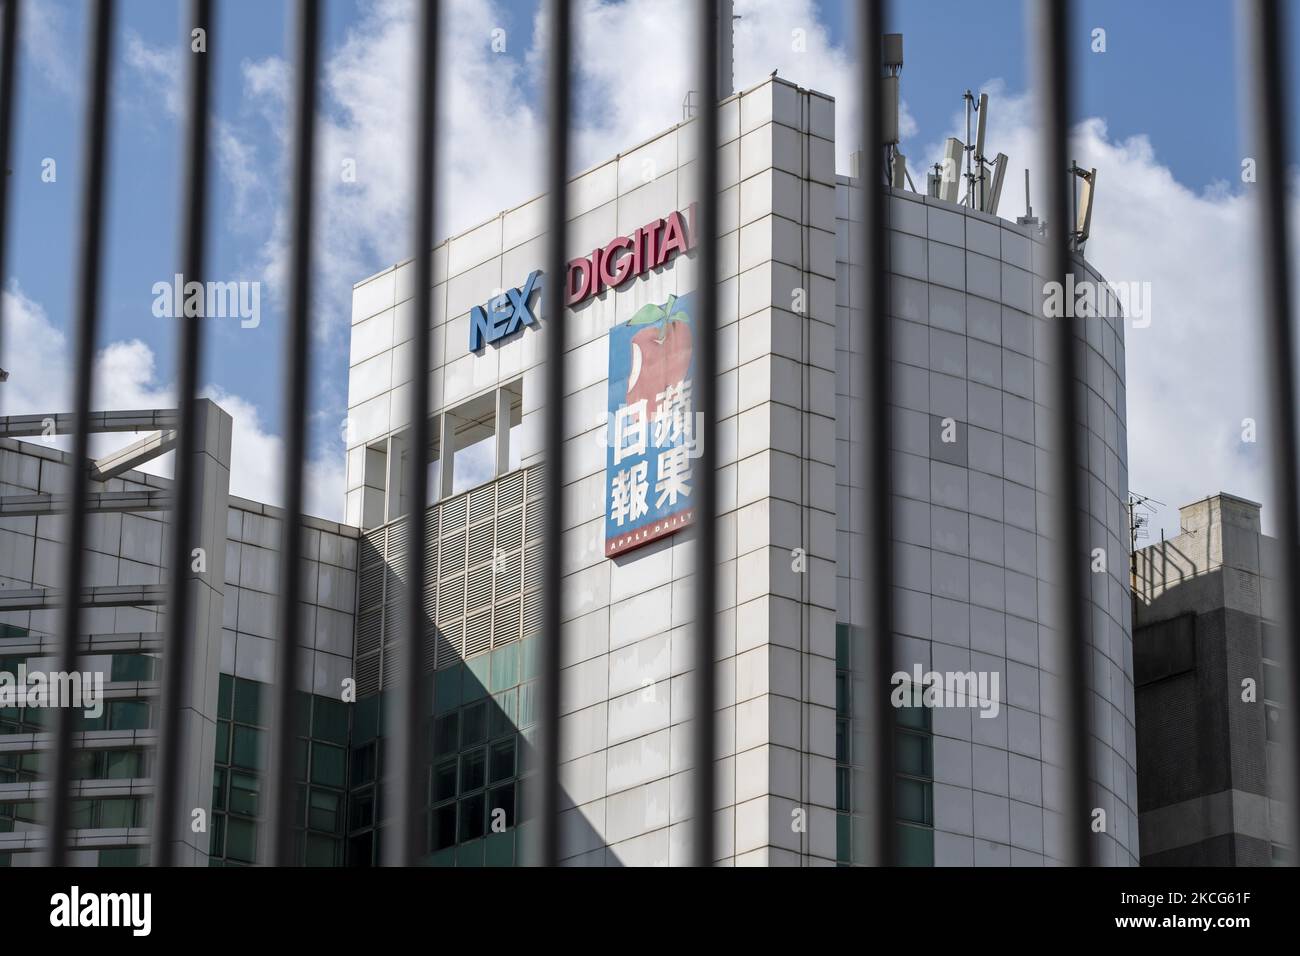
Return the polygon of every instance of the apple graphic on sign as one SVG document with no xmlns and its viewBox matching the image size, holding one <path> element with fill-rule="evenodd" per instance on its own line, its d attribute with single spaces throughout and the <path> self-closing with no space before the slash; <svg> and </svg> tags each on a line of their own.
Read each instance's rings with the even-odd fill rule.
<svg viewBox="0 0 1300 956">
<path fill-rule="evenodd" d="M 677 308 L 677 296 L 670 296 L 665 305 L 648 304 L 639 309 L 629 321 L 629 326 L 644 326 L 632 338 L 631 368 L 628 380 L 627 404 L 633 404 L 645 398 L 648 415 L 652 417 L 658 406 L 657 396 L 686 378 L 692 355 L 693 340 L 688 314 Z"/>
</svg>

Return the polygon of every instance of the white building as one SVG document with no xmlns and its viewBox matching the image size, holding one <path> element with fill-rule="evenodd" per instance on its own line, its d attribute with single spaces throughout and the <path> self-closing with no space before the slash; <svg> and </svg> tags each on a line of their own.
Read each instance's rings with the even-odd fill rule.
<svg viewBox="0 0 1300 956">
<path fill-rule="evenodd" d="M 692 542 L 688 442 L 668 412 L 685 409 L 694 276 L 692 124 L 673 128 L 571 179 L 569 225 L 573 305 L 561 319 L 540 314 L 544 201 L 529 201 L 435 248 L 431 377 L 435 443 L 423 453 L 433 470 L 425 661 L 435 690 L 427 860 L 465 865 L 516 863 L 531 809 L 527 742 L 536 723 L 543 461 L 562 469 L 565 494 L 561 742 L 565 862 L 592 865 L 678 864 L 689 860 Z M 719 482 L 718 861 L 738 865 L 827 865 L 849 861 L 862 775 L 854 773 L 852 630 L 865 616 L 851 566 L 853 369 L 862 319 L 850 296 L 852 179 L 836 174 L 833 100 L 773 78 L 722 103 Z M 1060 858 L 1059 779 L 1050 742 L 1062 695 L 1046 650 L 1044 320 L 1034 317 L 1040 244 L 1034 228 L 896 189 L 888 202 L 895 389 L 894 505 L 898 667 L 994 677 L 983 705 L 900 710 L 898 800 L 903 861 L 925 865 L 1043 864 Z M 303 670 L 296 678 L 311 707 L 301 794 L 306 863 L 364 865 L 375 859 L 383 690 L 393 684 L 389 622 L 403 560 L 405 413 L 415 269 L 408 261 L 357 283 L 353 296 L 345 525 L 310 520 Z M 189 862 L 249 863 L 255 855 L 266 709 L 257 698 L 273 677 L 276 511 L 228 496 L 229 418 L 207 407 L 205 528 L 218 543 L 203 583 L 210 610 L 198 657 L 186 798 L 213 820 L 208 838 L 183 836 Z M 89 727 L 80 742 L 89 757 L 74 805 L 78 862 L 132 862 L 146 841 L 161 585 L 166 482 L 129 470 L 164 444 L 157 436 L 96 467 L 89 539 L 85 652 L 111 673 L 124 724 Z M 1107 552 L 1109 570 L 1093 575 L 1089 715 L 1102 862 L 1137 861 L 1132 665 L 1123 510 L 1127 484 L 1122 321 L 1085 322 L 1090 544 Z M 13 438 L 40 434 L 39 415 L 0 427 L 0 663 L 48 659 L 57 593 L 53 500 L 66 453 Z M 0 863 L 30 864 L 40 843 L 40 715 L 0 710 Z M 567 360 L 564 446 L 540 447 L 543 336 L 564 333 Z M 105 420 L 106 429 L 167 429 L 165 418 Z M 359 700 L 339 702 L 347 679 L 355 677 Z"/>
<path fill-rule="evenodd" d="M 542 316 L 470 351 L 473 308 L 524 284 L 544 260 L 542 199 L 505 212 L 434 250 L 431 387 L 438 439 L 428 454 L 444 500 L 430 510 L 440 558 L 428 605 L 440 636 L 438 667 L 465 665 L 501 701 L 519 689 L 519 704 L 499 704 L 528 734 L 529 669 L 494 662 L 538 626 L 540 464 L 558 451 L 566 490 L 562 747 L 566 859 L 583 864 L 670 864 L 688 859 L 691 534 L 684 529 L 606 558 L 613 480 L 610 333 L 645 308 L 691 293 L 693 257 L 687 253 L 578 303 L 559 322 Z M 851 670 L 837 634 L 862 620 L 849 567 L 851 354 L 857 343 L 849 280 L 850 179 L 834 172 L 834 102 L 774 78 L 722 102 L 719 474 L 721 551 L 717 843 L 723 863 L 828 864 L 848 858 L 850 785 L 836 765 L 851 762 L 851 730 L 837 726 L 837 675 Z M 1060 693 L 1040 651 L 1044 498 L 1043 321 L 1037 318 L 1032 269 L 1042 250 L 1031 227 L 895 189 L 889 213 L 895 356 L 896 571 L 900 668 L 998 674 L 1002 693 L 996 718 L 966 709 L 937 709 L 906 735 L 910 763 L 899 790 L 907 859 L 938 864 L 1041 864 L 1060 855 L 1058 777 L 1043 744 Z M 1090 710 L 1097 806 L 1107 811 L 1100 858 L 1128 865 L 1136 859 L 1132 659 L 1123 538 L 1126 485 L 1122 322 L 1098 319 L 1088 325 L 1089 498 L 1094 537 L 1108 553 L 1110 570 L 1096 578 Z M 355 286 L 349 401 L 347 521 L 361 525 L 364 540 L 356 665 L 362 694 L 390 684 L 382 666 L 382 557 L 400 532 L 403 437 L 414 268 L 408 261 Z M 693 127 L 685 123 L 571 179 L 568 255 L 584 257 L 693 202 Z M 566 335 L 565 445 L 557 450 L 540 448 L 543 335 Z M 448 786 L 431 849 L 445 862 L 465 836 L 476 861 L 481 824 L 453 832 L 454 787 Z M 940 440 L 945 418 L 954 420 L 957 441 Z M 434 696 L 455 695 L 440 677 Z"/>
</svg>

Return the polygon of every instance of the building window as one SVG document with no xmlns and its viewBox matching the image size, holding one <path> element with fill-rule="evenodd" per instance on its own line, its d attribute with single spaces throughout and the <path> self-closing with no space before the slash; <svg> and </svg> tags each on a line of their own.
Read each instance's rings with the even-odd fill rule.
<svg viewBox="0 0 1300 956">
<path fill-rule="evenodd" d="M 895 709 L 895 737 L 894 742 L 897 864 L 910 866 L 933 866 L 933 742 L 930 711 L 922 705 Z M 853 679 L 852 657 L 856 638 L 861 637 L 861 630 L 838 623 L 836 637 L 837 665 L 836 680 L 836 790 L 837 816 L 837 861 L 843 866 L 852 862 L 853 829 L 864 824 L 862 816 L 853 812 L 853 725 L 851 719 Z"/>
<path fill-rule="evenodd" d="M 1282 693 L 1284 678 L 1281 660 L 1283 652 L 1279 630 L 1274 624 L 1261 623 L 1261 639 L 1262 651 L 1260 696 L 1264 704 L 1266 740 L 1272 742 L 1280 742 L 1283 734 L 1281 707 L 1286 703 Z"/>
<path fill-rule="evenodd" d="M 1270 742 L 1280 742 L 1283 734 L 1280 709 L 1274 705 L 1266 703 L 1264 707 L 1266 726 L 1266 739 Z"/>
<path fill-rule="evenodd" d="M 266 737 L 270 697 L 265 685 L 224 674 L 219 677 L 218 713 L 209 850 L 212 866 L 256 863 L 257 829 L 268 811 L 263 798 Z M 338 866 L 343 864 L 343 821 L 348 775 L 348 737 L 352 708 L 334 699 L 299 693 L 295 701 L 300 736 L 294 750 L 296 777 L 294 824 L 296 828 L 295 853 L 300 866 Z M 360 773 L 367 782 L 373 780 L 374 759 L 357 758 L 358 750 L 365 754 L 366 746 L 354 750 L 353 779 Z M 358 800 L 357 813 L 363 813 L 367 803 Z M 373 741 L 368 752 L 373 755 Z"/>
<path fill-rule="evenodd" d="M 427 775 L 426 862 L 433 865 L 512 865 L 516 857 L 516 827 L 523 814 L 526 739 L 521 730 L 532 723 L 528 718 L 536 692 L 533 640 L 499 647 L 477 658 L 440 669 L 433 674 L 435 713 L 428 728 L 431 747 Z M 354 748 L 352 787 L 349 797 L 348 865 L 365 866 L 377 864 L 381 851 L 374 791 L 367 781 L 383 774 L 382 758 L 373 766 L 374 741 Z M 358 775 L 358 751 L 365 748 L 365 774 Z"/>
<path fill-rule="evenodd" d="M 932 828 L 900 824 L 897 827 L 898 863 L 903 866 L 934 867 L 934 832 Z"/>
<path fill-rule="evenodd" d="M 110 672 L 110 680 L 114 682 L 153 681 L 158 679 L 157 672 L 158 658 L 145 654 L 116 654 L 112 656 Z"/>
<path fill-rule="evenodd" d="M 1261 695 L 1263 699 L 1273 702 L 1280 702 L 1283 698 L 1281 691 L 1283 681 L 1281 665 L 1266 661 L 1262 665 Z"/>
<path fill-rule="evenodd" d="M 1282 659 L 1282 646 L 1279 628 L 1274 623 L 1261 622 L 1261 635 L 1262 657 L 1279 663 Z"/>
</svg>

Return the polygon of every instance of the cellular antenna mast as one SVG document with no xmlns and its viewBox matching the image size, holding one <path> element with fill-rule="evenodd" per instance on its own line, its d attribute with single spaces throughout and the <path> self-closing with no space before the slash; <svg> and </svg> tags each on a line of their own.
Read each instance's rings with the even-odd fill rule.
<svg viewBox="0 0 1300 956">
<path fill-rule="evenodd" d="M 1000 199 L 1008 159 L 1006 154 L 998 153 L 991 162 L 985 153 L 989 111 L 989 98 L 987 93 L 976 94 L 968 88 L 963 95 L 966 111 L 966 144 L 955 138 L 949 138 L 945 146 L 945 154 L 938 190 L 930 192 L 952 202 L 957 201 L 958 179 L 965 178 L 966 192 L 960 203 L 970 208 L 996 215 Z M 965 170 L 960 169 L 964 155 Z M 972 121 L 974 125 L 974 139 L 972 142 Z"/>
<path fill-rule="evenodd" d="M 1038 219 L 1034 217 L 1031 203 L 1030 184 L 1030 177 L 1029 170 L 1025 169 L 1025 215 L 1017 219 L 1017 224 L 1024 225 L 1038 225 Z"/>
<path fill-rule="evenodd" d="M 968 89 L 963 96 L 966 108 L 966 144 L 964 148 L 966 191 L 963 203 L 971 208 L 978 208 L 977 184 L 982 178 L 982 154 L 985 131 L 985 113 L 980 109 L 987 106 L 987 94 L 981 94 L 977 103 L 974 93 Z M 971 142 L 972 113 L 976 116 L 978 142 Z"/>
<path fill-rule="evenodd" d="M 1078 166 L 1076 162 L 1072 161 L 1071 168 L 1071 188 L 1075 209 L 1075 223 L 1071 237 L 1073 249 L 1082 255 L 1090 233 L 1097 172 L 1096 168 L 1084 169 Z"/>
<path fill-rule="evenodd" d="M 716 4 L 715 17 L 718 21 L 717 42 L 715 61 L 717 72 L 717 91 L 719 100 L 726 99 L 734 93 L 734 21 L 742 18 L 734 13 L 734 0 L 721 0 Z M 687 122 L 696 115 L 698 108 L 697 99 L 698 91 L 688 89 L 683 99 L 682 110 L 683 122 Z"/>
<path fill-rule="evenodd" d="M 900 76 L 903 65 L 903 34 L 884 34 L 882 38 L 882 58 L 885 74 L 882 78 L 882 139 L 885 151 L 884 166 L 886 184 L 899 188 L 912 184 L 906 168 L 906 157 L 899 151 L 900 135 Z"/>
<path fill-rule="evenodd" d="M 718 74 L 717 79 L 718 96 L 720 100 L 731 96 L 734 91 L 734 19 L 740 19 L 734 15 L 734 0 L 720 0 L 716 5 L 718 22 L 718 42 L 716 62 Z"/>
</svg>

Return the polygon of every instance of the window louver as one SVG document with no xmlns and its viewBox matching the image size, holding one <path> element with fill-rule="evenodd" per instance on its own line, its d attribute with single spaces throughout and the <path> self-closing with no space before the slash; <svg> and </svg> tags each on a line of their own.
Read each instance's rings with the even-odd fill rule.
<svg viewBox="0 0 1300 956">
<path fill-rule="evenodd" d="M 493 552 L 494 524 L 490 521 L 471 527 L 468 536 L 468 566 L 473 568 L 492 558 Z"/>
<path fill-rule="evenodd" d="M 356 672 L 357 692 L 359 698 L 375 694 L 379 689 L 380 661 L 379 653 L 377 652 L 368 657 L 358 657 L 356 664 Z"/>
<path fill-rule="evenodd" d="M 521 611 L 521 598 L 516 598 L 511 601 L 497 606 L 494 614 L 492 647 L 499 647 L 519 640 L 521 623 L 520 619 Z"/>
<path fill-rule="evenodd" d="M 492 628 L 492 613 L 490 609 L 465 620 L 465 642 L 464 655 L 466 659 L 490 649 Z"/>
</svg>

